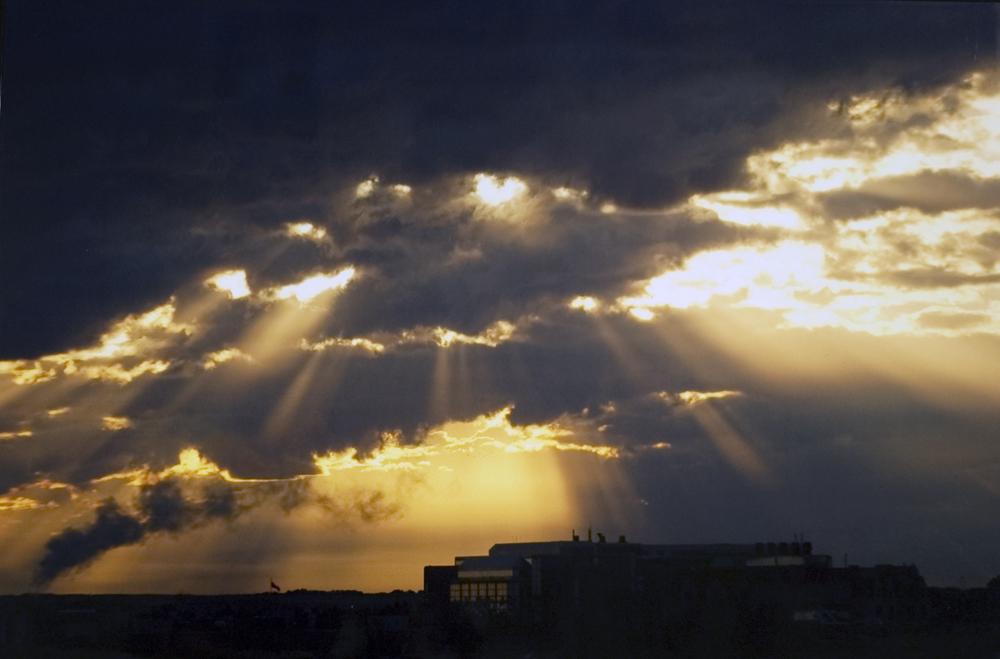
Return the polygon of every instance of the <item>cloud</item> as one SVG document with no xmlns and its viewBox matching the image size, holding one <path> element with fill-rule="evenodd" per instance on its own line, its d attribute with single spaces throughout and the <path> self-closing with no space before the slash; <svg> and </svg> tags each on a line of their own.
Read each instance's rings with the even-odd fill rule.
<svg viewBox="0 0 1000 659">
<path fill-rule="evenodd" d="M 92 346 L 44 356 L 34 360 L 12 360 L 0 362 L 0 375 L 7 375 L 15 385 L 32 385 L 46 382 L 61 376 L 75 376 L 90 380 L 102 380 L 124 384 L 144 375 L 162 373 L 170 367 L 171 361 L 154 357 L 172 344 L 182 341 L 195 330 L 192 326 L 175 320 L 176 308 L 172 300 L 141 314 L 131 314 L 111 325 L 110 329 L 101 335 L 99 342 Z"/>
<path fill-rule="evenodd" d="M 318 242 L 322 242 L 327 239 L 327 232 L 325 228 L 317 226 L 307 221 L 300 221 L 285 224 L 286 234 L 291 237 L 307 239 Z"/>
<path fill-rule="evenodd" d="M 250 295 L 251 291 L 247 283 L 246 272 L 243 270 L 230 270 L 217 273 L 209 278 L 205 281 L 206 285 L 226 293 L 232 299 L 240 299 Z"/>
<path fill-rule="evenodd" d="M 830 485 L 859 484 L 830 505 L 848 518 L 876 488 L 864 472 L 912 469 L 921 441 L 956 437 L 954 451 L 983 458 L 995 401 L 982 371 L 1000 330 L 997 262 L 996 78 L 971 72 L 996 19 L 988 6 L 785 7 L 777 16 L 758 7 L 573 7 L 557 4 L 426 11 L 402 7 L 389 29 L 380 13 L 361 7 L 247 10 L 227 3 L 124 14 L 134 29 L 112 30 L 106 14 L 66 6 L 66 21 L 43 33 L 66 55 L 54 66 L 51 43 L 19 36 L 50 20 L 25 5 L 14 9 L 17 68 L 4 83 L 22 102 L 5 114 L 0 203 L 4 232 L 0 300 L 0 430 L 0 454 L 0 501 L 21 518 L 51 521 L 94 507 L 100 494 L 113 493 L 122 505 L 75 532 L 95 549 L 58 565 L 82 565 L 128 535 L 102 532 L 136 522 L 144 535 L 186 532 L 270 502 L 289 511 L 311 504 L 354 519 L 403 521 L 408 496 L 379 485 L 334 493 L 312 489 L 321 480 L 425 477 L 427 491 L 456 484 L 439 478 L 471 451 L 503 465 L 508 460 L 581 499 L 580 510 L 611 510 L 592 483 L 634 482 L 651 509 L 650 538 L 682 527 L 688 534 L 723 535 L 728 502 L 783 533 L 795 523 L 784 482 L 809 485 L 836 437 L 852 437 Z M 79 500 L 47 499 L 40 478 L 81 489 Z M 893 501 L 908 506 L 920 498 L 892 473 Z M 106 432 L 104 419 L 135 419 L 128 432 Z M 889 450 L 889 439 L 910 431 L 924 439 Z M 960 502 L 946 476 L 921 476 Z M 71 119 L 53 98 L 77 98 Z M 452 424 L 496 425 L 458 433 Z M 183 48 L 166 35 L 189 34 Z M 526 493 L 534 480 L 512 480 Z"/>
<path fill-rule="evenodd" d="M 987 314 L 965 313 L 944 313 L 931 311 L 927 311 L 920 315 L 919 321 L 924 327 L 939 329 L 963 329 L 986 323 L 991 319 Z"/>
<path fill-rule="evenodd" d="M 252 357 L 238 348 L 225 348 L 206 354 L 202 361 L 202 367 L 206 370 L 211 370 L 222 364 L 235 360 L 241 360 L 250 362 L 254 361 Z"/>
<path fill-rule="evenodd" d="M 412 187 L 461 172 L 511 172 L 548 178 L 551 187 L 583 189 L 620 207 L 664 207 L 696 193 L 724 189 L 740 180 L 745 156 L 796 135 L 836 132 L 809 108 L 838 92 L 849 98 L 896 85 L 907 91 L 933 87 L 971 66 L 992 35 L 983 31 L 994 20 L 991 8 L 924 6 L 902 13 L 891 7 L 800 7 L 775 15 L 752 6 L 661 8 L 650 2 L 629 8 L 556 5 L 422 12 L 399 6 L 389 30 L 383 16 L 357 5 L 334 13 L 317 5 L 290 12 L 275 8 L 250 11 L 236 2 L 209 7 L 192 2 L 168 12 L 125 12 L 134 28 L 127 35 L 111 28 L 110 14 L 67 7 L 67 25 L 93 25 L 83 33 L 51 26 L 46 39 L 27 39 L 48 17 L 27 6 L 14 15 L 25 28 L 10 41 L 22 63 L 7 85 L 23 101 L 6 117 L 10 133 L 3 159 L 3 217 L 33 219 L 8 229 L 2 276 L 32 284 L 5 288 L 3 304 L 19 317 L 40 317 L 55 298 L 67 322 L 26 331 L 6 313 L 0 323 L 0 343 L 11 356 L 51 354 L 96 338 L 105 320 L 159 301 L 199 271 L 230 260 L 246 246 L 239 239 L 211 240 L 212 233 L 228 222 L 271 230 L 303 217 L 333 233 L 330 191 L 347 189 L 352 203 L 359 180 L 373 182 L 373 199 L 383 185 Z M 160 28 L 164 25 L 196 25 L 183 49 Z M 56 66 L 44 56 L 58 42 L 72 67 Z M 52 103 L 50 96 L 81 98 L 72 114 Z M 261 61 L 256 43 L 274 43 L 272 56 Z M 359 62 L 343 56 L 365 42 Z M 149 82 L 140 89 L 120 82 L 137 77 Z M 850 116 L 861 116 L 864 102 L 851 104 Z M 924 38 L 930 28 L 937 35 L 932 46 Z M 56 262 L 59 274 L 45 275 Z"/>
<path fill-rule="evenodd" d="M 298 282 L 282 286 L 263 292 L 263 296 L 279 300 L 296 299 L 301 303 L 306 303 L 327 292 L 343 289 L 354 277 L 356 270 L 352 267 L 348 267 L 334 273 L 320 273 L 311 275 Z"/>
<path fill-rule="evenodd" d="M 132 427 L 133 423 L 129 418 L 118 416 L 109 416 L 111 415 L 102 417 L 101 424 L 102 429 L 112 432 L 122 431 Z"/>
<path fill-rule="evenodd" d="M 859 187 L 832 191 L 818 196 L 826 216 L 837 219 L 861 218 L 904 207 L 916 209 L 924 213 L 939 213 L 943 211 L 973 208 L 994 209 L 1000 206 L 1000 178 L 980 178 L 962 170 L 924 170 L 911 175 L 869 180 L 862 183 Z"/>
<path fill-rule="evenodd" d="M 23 496 L 38 490 L 67 489 L 75 497 L 99 492 L 102 486 L 118 482 L 135 488 L 131 509 L 123 508 L 116 498 L 108 497 L 96 504 L 94 520 L 86 526 L 65 528 L 47 541 L 36 567 L 34 585 L 45 587 L 64 573 L 84 568 L 114 548 L 137 544 L 160 533 L 179 534 L 220 521 L 231 521 L 269 502 L 275 502 L 286 514 L 306 504 L 313 504 L 339 520 L 357 518 L 369 524 L 401 515 L 402 505 L 381 491 L 370 487 L 357 487 L 334 493 L 317 492 L 309 481 L 313 475 L 284 479 L 248 479 L 235 477 L 194 449 L 185 449 L 178 457 L 178 463 L 157 472 L 146 466 L 93 479 L 86 491 L 47 481 L 11 490 L 0 498 L 0 511 L 34 510 L 45 506 L 39 499 Z"/>
<path fill-rule="evenodd" d="M 418 444 L 402 444 L 399 433 L 383 433 L 378 446 L 365 456 L 354 447 L 312 456 L 319 473 L 327 476 L 346 470 L 377 471 L 409 471 L 435 467 L 440 457 L 456 452 L 463 453 L 485 449 L 494 449 L 509 453 L 533 453 L 545 450 L 586 452 L 605 458 L 617 458 L 621 456 L 617 447 L 576 441 L 578 434 L 585 436 L 594 431 L 584 427 L 579 421 L 567 416 L 546 424 L 515 425 L 509 420 L 513 407 L 509 407 L 479 416 L 462 424 L 472 432 L 463 436 L 454 436 L 444 425 L 428 431 L 423 441 Z"/>
<path fill-rule="evenodd" d="M 0 441 L 28 438 L 32 437 L 35 433 L 29 429 L 19 429 L 21 430 L 0 431 Z"/>
<path fill-rule="evenodd" d="M 117 547 L 136 543 L 141 541 L 144 535 L 144 530 L 140 521 L 128 514 L 123 512 L 115 500 L 107 499 L 97 508 L 95 520 L 89 525 L 81 529 L 67 529 L 56 535 L 46 543 L 45 552 L 38 564 L 35 579 L 36 585 L 45 585 L 67 570 L 85 566 L 107 551 Z"/>
<path fill-rule="evenodd" d="M 509 203 L 527 191 L 527 187 L 524 182 L 513 176 L 502 178 L 489 174 L 480 173 L 475 175 L 475 194 L 483 204 L 494 207 Z"/>
<path fill-rule="evenodd" d="M 28 497 L 3 495 L 5 496 L 0 496 L 0 512 L 4 512 L 30 510 L 41 508 L 43 506 L 36 500 Z"/>
<path fill-rule="evenodd" d="M 384 492 L 378 491 L 356 493 L 350 500 L 342 501 L 326 495 L 319 495 L 316 500 L 323 509 L 339 518 L 344 518 L 356 516 L 366 523 L 382 522 L 396 518 L 401 514 L 401 507 L 399 503 L 390 501 Z"/>
<path fill-rule="evenodd" d="M 35 585 L 44 587 L 65 572 L 84 568 L 111 549 L 143 542 L 149 535 L 164 532 L 175 533 L 219 519 L 233 519 L 246 510 L 237 505 L 236 495 L 231 487 L 218 483 L 205 488 L 202 498 L 193 500 L 186 498 L 178 481 L 171 478 L 141 485 L 135 500 L 135 513 L 126 512 L 114 498 L 107 498 L 96 507 L 94 520 L 88 525 L 81 528 L 68 528 L 53 536 L 46 544 L 35 574 Z"/>
</svg>

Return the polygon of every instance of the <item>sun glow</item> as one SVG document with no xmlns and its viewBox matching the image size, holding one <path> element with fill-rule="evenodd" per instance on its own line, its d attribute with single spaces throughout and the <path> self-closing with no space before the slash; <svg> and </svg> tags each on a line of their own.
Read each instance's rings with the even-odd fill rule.
<svg viewBox="0 0 1000 659">
<path fill-rule="evenodd" d="M 204 282 L 205 284 L 217 290 L 225 293 L 232 299 L 241 299 L 251 295 L 251 291 L 248 285 L 245 270 L 230 270 L 215 274 Z"/>
<path fill-rule="evenodd" d="M 669 271 L 652 279 L 646 284 L 643 296 L 618 300 L 629 309 L 647 309 L 663 306 L 684 309 L 694 306 L 704 306 L 717 297 L 730 297 L 736 305 L 770 309 L 781 308 L 795 309 L 803 305 L 793 296 L 796 291 L 816 291 L 824 285 L 823 270 L 823 249 L 819 246 L 793 241 L 787 241 L 769 248 L 738 248 L 700 252 L 689 259 L 680 270 Z"/>
<path fill-rule="evenodd" d="M 576 296 L 568 304 L 569 308 L 586 312 L 594 312 L 600 308 L 600 303 L 596 298 L 589 296 Z"/>
<path fill-rule="evenodd" d="M 356 198 L 361 199 L 370 197 L 374 192 L 380 180 L 378 176 L 373 176 L 363 181 L 356 186 L 355 193 Z"/>
<path fill-rule="evenodd" d="M 317 226 L 307 221 L 291 223 L 285 224 L 286 230 L 286 234 L 291 237 L 302 238 L 318 242 L 325 240 L 328 234 L 325 228 Z"/>
<path fill-rule="evenodd" d="M 498 206 L 512 201 L 527 191 L 526 183 L 513 176 L 499 178 L 491 174 L 481 173 L 474 176 L 475 193 L 481 202 L 489 206 Z"/>
<path fill-rule="evenodd" d="M 612 464 L 620 455 L 616 447 L 593 443 L 562 421 L 521 426 L 511 423 L 509 407 L 465 421 L 450 421 L 429 430 L 419 444 L 404 444 L 396 433 L 385 433 L 377 447 L 366 454 L 352 447 L 313 456 L 319 476 L 315 487 L 336 489 L 347 483 L 391 492 L 405 486 L 406 500 L 400 519 L 393 524 L 398 528 L 459 532 L 467 537 L 485 524 L 523 534 L 546 533 L 539 529 L 557 529 L 571 523 L 577 508 L 572 494 L 577 484 L 563 472 L 568 461 L 580 465 Z"/>
<path fill-rule="evenodd" d="M 285 300 L 294 298 L 301 303 L 308 302 L 327 292 L 341 290 L 347 286 L 355 276 L 355 268 L 347 267 L 335 273 L 322 273 L 310 276 L 299 282 L 275 288 L 272 293 L 274 299 Z"/>
</svg>

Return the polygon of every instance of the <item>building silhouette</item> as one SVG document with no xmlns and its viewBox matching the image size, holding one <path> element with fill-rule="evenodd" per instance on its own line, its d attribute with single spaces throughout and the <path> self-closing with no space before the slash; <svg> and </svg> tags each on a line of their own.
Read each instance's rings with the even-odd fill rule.
<svg viewBox="0 0 1000 659">
<path fill-rule="evenodd" d="M 790 627 L 871 627 L 918 625 L 928 618 L 928 588 L 914 566 L 835 567 L 830 555 L 814 553 L 810 541 L 707 544 L 651 544 L 628 542 L 624 536 L 608 543 L 602 533 L 583 541 L 574 533 L 572 540 L 494 544 L 484 556 L 456 556 L 453 565 L 424 567 L 424 594 L 429 607 L 442 616 L 466 616 L 481 626 L 497 625 L 539 630 L 558 637 L 560 646 L 574 648 L 583 655 L 619 643 L 641 647 L 689 646 L 694 638 L 726 636 L 743 648 Z"/>
</svg>

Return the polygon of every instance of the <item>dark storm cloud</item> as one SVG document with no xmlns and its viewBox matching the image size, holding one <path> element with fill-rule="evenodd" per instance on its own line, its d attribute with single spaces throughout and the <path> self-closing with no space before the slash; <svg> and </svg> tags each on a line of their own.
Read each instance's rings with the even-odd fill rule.
<svg viewBox="0 0 1000 659">
<path fill-rule="evenodd" d="M 315 496 L 310 492 L 308 483 L 301 481 L 277 481 L 239 486 L 221 481 L 208 482 L 195 497 L 187 495 L 180 481 L 169 478 L 140 486 L 134 502 L 135 513 L 125 512 L 114 498 L 107 498 L 97 507 L 94 520 L 84 528 L 68 528 L 55 535 L 46 544 L 35 574 L 35 586 L 45 586 L 66 571 L 83 568 L 111 549 L 143 542 L 152 535 L 159 533 L 179 533 L 220 520 L 232 520 L 266 502 L 275 501 L 286 513 L 312 499 L 325 510 L 341 519 L 356 517 L 365 522 L 381 521 L 398 513 L 399 505 L 387 499 L 385 493 L 375 490 L 355 493 L 353 499 L 341 501 L 325 495 Z"/>
<path fill-rule="evenodd" d="M 990 493 L 966 472 L 1000 459 L 992 439 L 998 420 L 995 410 L 976 402 L 957 409 L 931 401 L 873 371 L 847 379 L 794 384 L 797 373 L 782 374 L 793 384 L 764 381 L 701 341 L 698 326 L 677 313 L 666 323 L 637 323 L 624 316 L 594 317 L 568 311 L 551 312 L 523 338 L 497 347 L 455 346 L 444 353 L 423 346 L 371 358 L 335 349 L 317 356 L 322 365 L 288 426 L 274 436 L 264 432 L 271 410 L 304 363 L 292 360 L 283 374 L 260 375 L 250 366 L 234 366 L 246 386 L 233 390 L 221 373 L 212 372 L 195 395 L 182 401 L 170 414 L 156 415 L 186 382 L 176 378 L 156 380 L 123 411 L 144 423 L 102 440 L 102 449 L 81 456 L 48 454 L 54 477 L 96 476 L 146 460 L 156 469 L 170 465 L 179 449 L 193 441 L 209 458 L 242 477 L 312 473 L 310 454 L 353 444 L 364 451 L 377 445 L 377 432 L 399 428 L 413 442 L 427 426 L 457 418 L 469 418 L 513 404 L 513 423 L 547 423 L 569 412 L 605 429 L 600 441 L 623 448 L 620 464 L 651 507 L 646 539 L 686 541 L 775 538 L 803 530 L 846 552 L 864 543 L 872 561 L 927 558 L 933 575 L 956 558 L 955 551 L 919 530 L 951 524 L 969 546 L 984 540 L 982 510 L 990 510 Z M 294 481 L 288 484 L 260 484 L 234 500 L 229 484 L 187 499 L 168 481 L 141 491 L 132 514 L 143 533 L 178 532 L 214 519 L 228 519 L 267 500 L 290 510 L 311 500 L 335 515 L 375 521 L 402 515 L 399 503 L 373 491 L 331 500 L 316 497 Z M 724 458 L 676 393 L 686 390 L 740 389 L 745 395 L 710 402 L 743 437 L 773 475 L 770 486 L 760 489 Z M 56 541 L 42 565 L 74 567 L 112 547 L 136 542 L 119 510 L 95 528 L 72 529 L 60 534 L 93 549 L 79 553 Z M 878 338 L 814 330 L 853 355 L 880 350 Z M 440 408 L 433 407 L 431 374 L 440 353 L 453 370 Z M 919 553 L 871 533 L 886 524 L 908 542 L 923 542 Z M 937 337 L 911 340 L 918 354 L 941 352 L 950 342 Z M 970 574 L 995 574 L 996 564 L 975 550 Z M 949 512 L 963 500 L 976 504 L 957 518 Z M 981 354 L 995 354 L 996 340 L 982 338 Z M 642 447 L 668 441 L 671 449 L 645 452 Z M 786 350 L 794 352 L 801 344 L 788 340 Z M 934 456 L 947 444 L 947 460 Z"/>
<path fill-rule="evenodd" d="M 446 350 L 433 345 L 405 346 L 374 357 L 353 350 L 333 348 L 319 354 L 300 351 L 291 346 L 282 354 L 280 367 L 262 368 L 252 363 L 229 362 L 208 373 L 194 368 L 189 375 L 168 375 L 135 382 L 125 391 L 117 384 L 95 383 L 87 386 L 92 407 L 116 409 L 116 413 L 134 420 L 132 429 L 112 434 L 100 430 L 99 420 L 68 416 L 28 442 L 2 443 L 5 488 L 33 481 L 39 472 L 57 480 L 80 484 L 145 463 L 158 470 L 174 464 L 179 451 L 192 445 L 239 477 L 287 477 L 315 472 L 311 454 L 355 445 L 364 450 L 377 446 L 382 431 L 400 430 L 408 442 L 419 441 L 424 430 L 452 419 L 468 419 L 514 404 L 513 420 L 518 423 L 538 423 L 610 401 L 639 397 L 662 390 L 725 388 L 731 368 L 720 368 L 717 382 L 696 377 L 653 327 L 635 323 L 626 316 L 593 318 L 565 310 L 562 298 L 556 307 L 545 309 L 546 320 L 527 326 L 522 337 L 495 347 L 457 344 Z M 311 373 L 296 405 L 279 425 L 271 421 L 295 381 L 306 372 Z M 623 442 L 647 442 L 646 435 L 634 437 L 622 430 Z M 434 380 L 439 366 L 444 367 L 441 383 Z"/>
<path fill-rule="evenodd" d="M 169 370 L 129 383 L 59 381 L 4 402 L 0 430 L 29 423 L 35 437 L 0 444 L 0 493 L 43 477 L 79 485 L 144 464 L 158 472 L 190 445 L 238 477 L 283 478 L 315 473 L 313 454 L 355 445 L 362 453 L 377 446 L 385 430 L 417 443 L 429 427 L 514 406 L 512 423 L 548 423 L 568 416 L 602 429 L 601 441 L 622 449 L 619 463 L 651 506 L 650 540 L 762 539 L 759 534 L 822 530 L 852 549 L 875 529 L 891 527 L 898 538 L 921 540 L 939 566 L 955 558 L 946 541 L 918 530 L 953 527 L 967 545 L 990 546 L 986 511 L 995 510 L 995 471 L 974 471 L 1000 459 L 992 439 L 1000 419 L 977 399 L 957 411 L 880 373 L 784 387 L 751 372 L 674 309 L 647 325 L 622 314 L 587 315 L 564 308 L 573 294 L 611 301 L 702 248 L 774 242 L 781 234 L 663 210 L 691 194 L 739 185 L 746 155 L 790 139 L 851 138 L 850 129 L 826 102 L 885 87 L 902 96 L 950 83 L 994 51 L 995 15 L 991 7 L 924 3 L 755 5 L 633 4 L 593 7 L 559 3 L 437 7 L 240 3 L 103 4 L 8 2 L 0 171 L 0 360 L 89 345 L 114 319 L 146 310 L 176 294 L 179 316 L 199 302 L 204 277 L 224 268 L 245 268 L 254 291 L 352 263 L 360 272 L 309 340 L 440 325 L 474 335 L 498 320 L 525 321 L 513 339 L 498 346 L 408 344 L 375 356 L 336 346 L 318 354 L 274 345 L 280 365 L 233 361 L 204 372 L 203 355 L 233 345 L 269 308 L 258 300 L 227 301 L 190 336 L 171 338 L 156 356 L 172 360 Z M 192 494 L 170 479 L 142 488 L 128 513 L 111 500 L 100 505 L 92 525 L 64 530 L 49 541 L 37 572 L 41 583 L 155 533 L 177 533 L 272 502 L 287 511 L 312 502 L 334 514 L 376 521 L 402 515 L 400 504 L 376 490 L 335 500 L 316 496 L 302 479 L 240 487 L 218 482 Z M 937 210 L 996 206 L 996 184 L 952 173 L 924 172 L 821 196 L 826 215 L 842 219 L 899 207 Z M 485 220 L 467 205 L 450 205 L 480 169 L 525 179 L 532 204 L 558 184 L 589 190 L 586 204 L 547 206 L 522 224 Z M 726 460 L 677 392 L 727 390 L 745 395 L 708 404 L 745 439 L 774 477 L 760 488 Z M 998 280 L 930 268 L 895 272 L 887 266 L 879 277 L 912 288 L 965 286 Z M 408 204 L 379 187 L 368 199 L 354 199 L 354 185 L 371 175 L 414 187 Z M 327 229 L 330 241 L 317 243 L 282 236 L 282 223 L 302 218 Z M 976 326 L 978 315 L 927 312 L 918 321 L 937 330 Z M 882 354 L 874 339 L 816 330 L 832 344 L 858 345 L 857 355 Z M 82 401 L 70 415 L 45 421 L 38 409 L 62 395 Z M 99 430 L 104 411 L 130 417 L 134 427 L 114 434 Z M 892 539 L 868 538 L 888 562 L 911 557 Z M 1000 244 L 996 232 L 979 235 L 977 258 L 986 263 Z M 305 373 L 299 399 L 277 424 L 276 411 Z M 970 395 L 945 379 L 921 384 L 941 395 Z M 788 342 L 792 372 L 814 358 Z M 912 354 L 932 354 L 944 344 L 930 343 Z M 606 200 L 626 210 L 597 213 Z"/>
<path fill-rule="evenodd" d="M 782 139 L 831 130 L 805 103 L 887 83 L 909 89 L 945 82 L 994 49 L 991 8 L 924 4 L 746 6 L 738 3 L 581 6 L 575 3 L 504 4 L 473 8 L 457 3 L 429 10 L 409 5 L 231 3 L 150 5 L 13 2 L 7 7 L 3 118 L 0 124 L 0 214 L 5 218 L 0 280 L 18 283 L 2 287 L 0 345 L 4 356 L 29 356 L 88 342 L 110 318 L 163 299 L 195 273 L 233 258 L 243 250 L 239 236 L 214 241 L 204 230 L 226 223 L 266 226 L 306 216 L 333 224 L 329 198 L 373 172 L 417 186 L 443 175 L 480 170 L 509 170 L 582 187 L 624 205 L 661 206 L 697 191 L 729 186 L 740 177 L 744 155 Z M 61 322 L 37 322 L 58 308 Z"/>
<path fill-rule="evenodd" d="M 38 564 L 34 582 L 38 585 L 45 585 L 65 571 L 87 565 L 105 552 L 117 547 L 133 544 L 141 541 L 145 533 L 141 521 L 122 511 L 115 499 L 107 499 L 97 508 L 95 520 L 88 526 L 81 529 L 70 528 L 63 531 L 52 538 L 46 543 L 45 552 Z"/>
<path fill-rule="evenodd" d="M 215 483 L 205 488 L 203 498 L 193 500 L 186 497 L 179 483 L 172 478 L 141 486 L 135 500 L 136 514 L 124 513 L 115 499 L 110 498 L 101 503 L 91 524 L 81 529 L 67 528 L 48 541 L 36 570 L 35 584 L 43 587 L 66 571 L 84 567 L 111 549 L 139 543 L 151 534 L 163 532 L 175 533 L 219 519 L 233 519 L 246 510 L 246 506 L 238 506 L 233 488 L 225 483 Z"/>
<path fill-rule="evenodd" d="M 380 271 L 350 287 L 338 301 L 336 313 L 331 314 L 326 329 L 331 335 L 389 331 L 420 325 L 439 325 L 474 334 L 498 319 L 514 320 L 551 302 L 563 303 L 568 295 L 594 295 L 611 299 L 622 295 L 633 282 L 651 277 L 676 264 L 697 250 L 744 241 L 766 242 L 777 237 L 774 231 L 728 225 L 712 218 L 696 222 L 684 213 L 609 216 L 594 212 L 557 208 L 541 222 L 522 229 L 503 226 L 452 225 L 450 232 L 440 229 L 429 238 L 421 226 L 411 233 L 409 224 L 399 226 L 400 243 L 374 244 L 362 250 L 347 249 L 344 257 L 351 262 L 377 264 Z M 477 251 L 471 258 L 455 259 L 455 248 L 465 243 Z M 513 239 L 502 234 L 514 230 L 524 231 L 524 236 Z"/>
</svg>

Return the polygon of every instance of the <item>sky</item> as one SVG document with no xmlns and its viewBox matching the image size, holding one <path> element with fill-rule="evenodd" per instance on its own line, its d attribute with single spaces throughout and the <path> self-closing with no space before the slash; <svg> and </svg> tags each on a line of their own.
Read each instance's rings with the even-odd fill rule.
<svg viewBox="0 0 1000 659">
<path fill-rule="evenodd" d="M 253 592 L 269 587 L 380 590 L 420 588 L 424 564 L 443 564 L 501 542 L 570 538 L 573 530 L 654 543 L 775 541 L 802 534 L 838 564 L 915 563 L 931 584 L 977 586 L 1000 573 L 1000 89 L 997 9 L 981 3 L 475 3 L 49 2 L 5 2 L 0 137 L 0 573 L 1 592 Z"/>
</svg>

